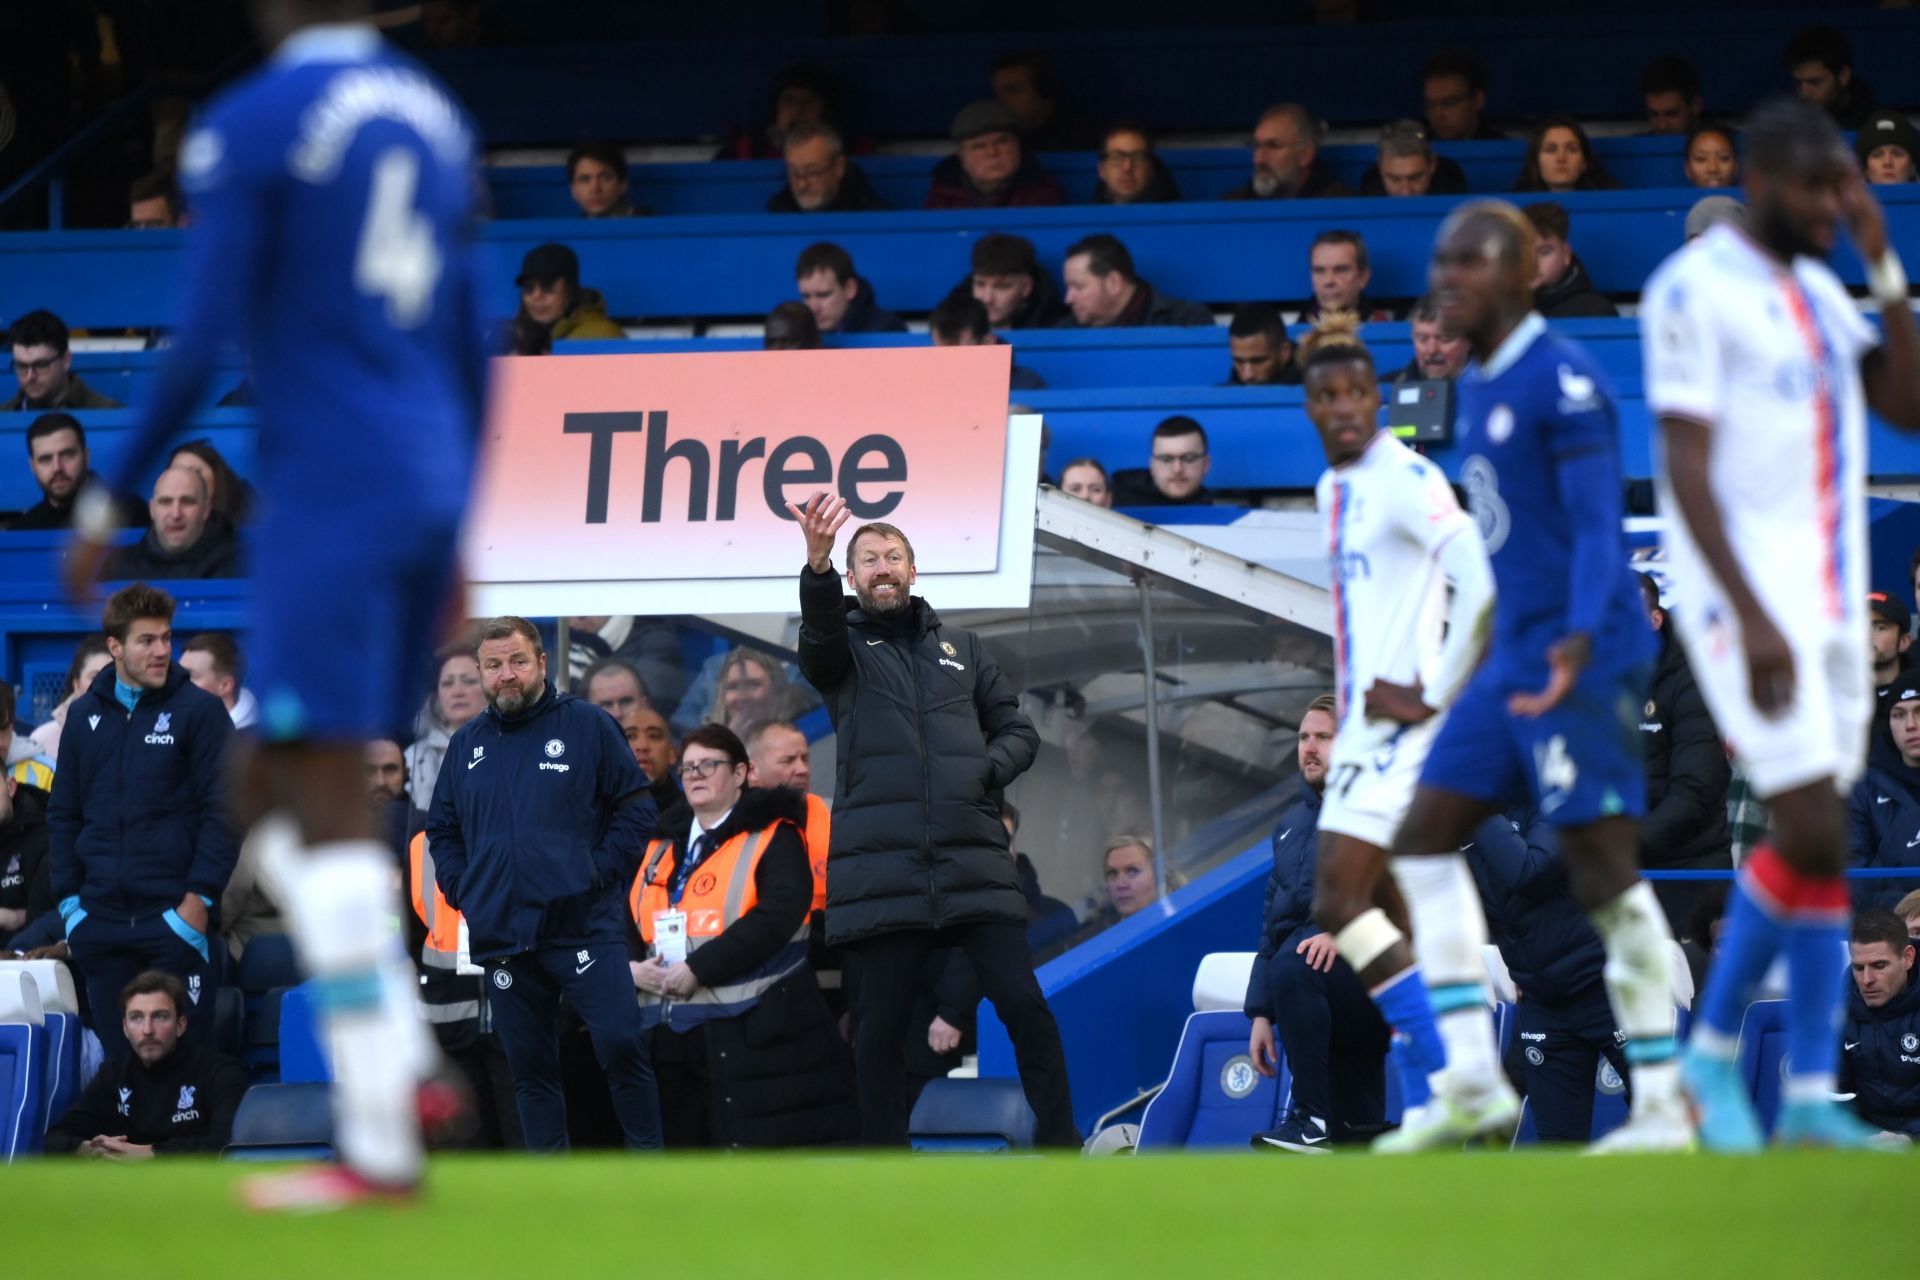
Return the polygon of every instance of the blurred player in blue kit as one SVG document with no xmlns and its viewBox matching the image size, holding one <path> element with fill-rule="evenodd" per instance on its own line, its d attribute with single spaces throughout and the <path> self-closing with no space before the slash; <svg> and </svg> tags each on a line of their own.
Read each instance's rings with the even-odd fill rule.
<svg viewBox="0 0 1920 1280">
<path fill-rule="evenodd" d="M 423 1173 L 421 1122 L 444 1118 L 450 1101 L 431 1079 L 438 1063 L 417 1011 L 413 974 L 390 923 L 401 911 L 388 850 L 375 836 L 364 797 L 363 742 L 408 721 L 425 678 L 408 664 L 431 651 L 437 622 L 458 617 L 457 539 L 484 405 L 486 358 L 470 227 L 477 190 L 473 131 L 463 111 L 428 71 L 386 44 L 365 19 L 366 4 L 314 0 L 254 0 L 252 18 L 270 53 L 262 66 L 209 104 L 182 146 L 180 177 L 194 212 L 174 343 L 130 445 L 108 483 L 81 494 L 69 589 L 90 593 L 110 527 L 108 493 L 138 484 L 198 403 L 223 342 L 246 348 L 260 407 L 256 482 L 263 498 L 252 541 L 255 593 L 249 654 L 261 708 L 258 741 L 237 765 L 235 803 L 285 890 L 283 900 L 324 1021 L 335 1079 L 335 1143 L 341 1162 L 253 1183 L 248 1196 L 261 1209 L 311 1209 L 411 1193 Z"/>
</svg>

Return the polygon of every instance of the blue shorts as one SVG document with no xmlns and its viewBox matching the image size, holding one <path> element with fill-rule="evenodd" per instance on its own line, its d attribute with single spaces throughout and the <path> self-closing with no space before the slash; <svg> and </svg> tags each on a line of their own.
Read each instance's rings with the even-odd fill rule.
<svg viewBox="0 0 1920 1280">
<path fill-rule="evenodd" d="M 381 545 L 328 543 L 320 528 L 304 539 L 262 536 L 254 556 L 255 588 L 246 680 L 259 702 L 258 738 L 268 744 L 306 741 L 348 743 L 398 735 L 405 743 L 430 687 L 434 629 L 452 585 L 457 563 L 458 523 L 420 522 L 404 527 L 380 524 Z"/>
<path fill-rule="evenodd" d="M 1559 705 L 1535 720 L 1512 716 L 1505 705 L 1515 686 L 1505 673 L 1490 665 L 1482 668 L 1453 705 L 1430 751 L 1420 781 L 1421 786 L 1456 792 L 1503 810 L 1529 802 L 1555 827 L 1577 827 L 1611 815 L 1639 819 L 1645 812 L 1645 776 L 1639 723 L 1652 668 L 1640 664 L 1625 672 L 1587 669 Z"/>
</svg>

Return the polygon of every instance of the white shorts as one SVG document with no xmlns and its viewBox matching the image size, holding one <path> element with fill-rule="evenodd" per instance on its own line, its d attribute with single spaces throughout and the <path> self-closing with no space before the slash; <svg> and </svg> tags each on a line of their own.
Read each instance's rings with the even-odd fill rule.
<svg viewBox="0 0 1920 1280">
<path fill-rule="evenodd" d="M 1730 608 L 1676 611 L 1674 621 L 1699 688 L 1716 725 L 1757 795 L 1765 799 L 1828 777 L 1844 795 L 1863 772 L 1875 702 L 1866 615 L 1805 623 L 1786 634 L 1794 658 L 1794 694 L 1790 705 L 1776 717 L 1762 714 L 1754 704 L 1744 646 Z M 1688 625 L 1688 619 L 1703 616 L 1717 620 L 1712 626 Z"/>
<path fill-rule="evenodd" d="M 1347 835 L 1384 850 L 1389 849 L 1408 811 L 1431 745 L 1445 716 L 1437 714 L 1419 725 L 1409 726 L 1387 720 L 1372 720 L 1341 728 L 1329 768 L 1318 830 Z"/>
</svg>

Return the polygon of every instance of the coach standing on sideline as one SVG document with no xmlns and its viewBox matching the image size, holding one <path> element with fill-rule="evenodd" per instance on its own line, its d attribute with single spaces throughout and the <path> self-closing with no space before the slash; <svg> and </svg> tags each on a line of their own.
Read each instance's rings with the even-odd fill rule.
<svg viewBox="0 0 1920 1280">
<path fill-rule="evenodd" d="M 850 948 L 850 1004 L 864 1143 L 877 1146 L 905 1145 L 908 1121 L 904 1039 L 926 957 L 934 947 L 960 946 L 975 965 L 981 988 L 1009 1030 L 1040 1145 L 1079 1146 L 1058 1027 L 1034 976 L 1025 940 L 1027 908 L 994 795 L 1032 764 L 1039 737 L 977 636 L 944 625 L 928 603 L 909 594 L 917 572 L 906 534 L 888 524 L 865 523 L 849 539 L 847 580 L 856 598 L 846 599 L 830 562 L 836 535 L 850 516 L 844 500 L 816 492 L 804 509 L 788 504 L 806 539 L 807 563 L 801 574 L 800 668 L 825 699 L 839 742 L 828 870 L 826 928 L 828 945 Z"/>
<path fill-rule="evenodd" d="M 476 655 L 489 708 L 453 734 L 435 787 L 426 831 L 440 893 L 468 922 L 472 959 L 485 967 L 495 1029 L 506 1052 L 527 1147 L 534 1151 L 565 1151 L 568 1143 L 558 1044 L 560 998 L 563 993 L 588 1027 L 628 1148 L 658 1148 L 662 1144 L 658 1095 L 627 964 L 622 896 L 646 841 L 658 828 L 649 789 L 619 726 L 606 711 L 553 687 L 537 629 L 523 618 L 501 616 L 481 628 Z"/>
</svg>

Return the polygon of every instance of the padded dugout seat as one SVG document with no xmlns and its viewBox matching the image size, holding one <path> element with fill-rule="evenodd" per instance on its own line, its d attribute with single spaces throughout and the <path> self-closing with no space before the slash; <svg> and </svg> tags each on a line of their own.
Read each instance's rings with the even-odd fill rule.
<svg viewBox="0 0 1920 1280">
<path fill-rule="evenodd" d="M 324 1083 L 306 1082 L 285 1084 L 261 1084 L 250 1087 L 236 1111 L 231 1140 L 224 1153 L 228 1158 L 254 1160 L 326 1159 L 333 1154 L 330 1087 Z"/>
<path fill-rule="evenodd" d="M 72 1105 L 80 1090 L 82 1028 L 77 987 L 68 964 L 54 960 L 0 960 L 0 972 L 11 971 L 23 974 L 34 984 L 41 1003 L 47 1042 L 43 1088 L 44 1104 L 41 1123 L 41 1134 Z"/>
<path fill-rule="evenodd" d="M 14 970 L 0 971 L 0 1156 L 8 1162 L 43 1149 L 46 1100 L 44 1091 L 48 1038 L 38 987 L 27 974 Z"/>
</svg>

